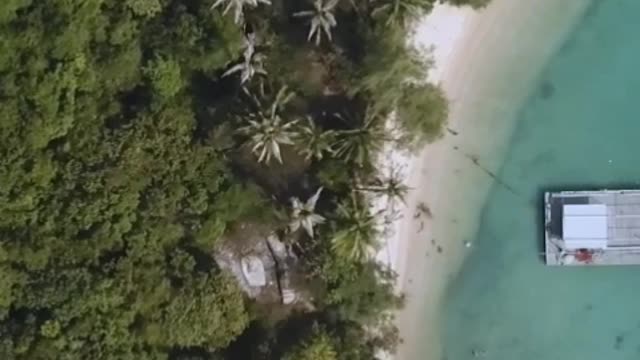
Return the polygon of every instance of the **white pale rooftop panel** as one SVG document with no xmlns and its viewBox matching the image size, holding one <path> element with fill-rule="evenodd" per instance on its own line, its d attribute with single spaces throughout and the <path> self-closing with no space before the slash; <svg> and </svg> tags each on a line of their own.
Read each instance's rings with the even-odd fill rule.
<svg viewBox="0 0 640 360">
<path fill-rule="evenodd" d="M 603 204 L 587 204 L 585 205 L 563 205 L 563 212 L 564 216 L 570 215 L 579 216 L 589 216 L 596 215 L 607 216 L 607 206 Z"/>
<path fill-rule="evenodd" d="M 607 205 L 595 204 L 589 205 L 563 205 L 563 237 L 567 250 L 586 249 L 606 249 L 608 233 L 607 228 Z"/>
</svg>

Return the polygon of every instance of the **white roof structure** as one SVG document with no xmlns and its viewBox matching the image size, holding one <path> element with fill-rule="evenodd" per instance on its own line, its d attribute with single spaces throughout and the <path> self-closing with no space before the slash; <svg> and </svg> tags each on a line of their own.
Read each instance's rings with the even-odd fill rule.
<svg viewBox="0 0 640 360">
<path fill-rule="evenodd" d="M 564 204 L 563 207 L 563 219 L 562 224 L 563 238 L 566 250 L 591 249 L 606 249 L 608 240 L 607 206 L 603 204 L 569 205 Z"/>
<path fill-rule="evenodd" d="M 243 274 L 249 285 L 253 287 L 261 287 L 266 285 L 266 277 L 264 265 L 262 261 L 256 256 L 251 255 L 245 257 L 241 259 L 241 266 Z"/>
</svg>

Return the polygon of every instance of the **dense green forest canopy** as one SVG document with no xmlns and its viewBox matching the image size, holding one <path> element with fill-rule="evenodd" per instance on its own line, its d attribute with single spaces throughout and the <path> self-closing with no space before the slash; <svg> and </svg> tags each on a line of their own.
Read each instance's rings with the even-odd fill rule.
<svg viewBox="0 0 640 360">
<path fill-rule="evenodd" d="M 438 136 L 446 119 L 446 103 L 439 89 L 423 82 L 426 65 L 404 41 L 413 12 L 390 11 L 402 3 L 412 10 L 430 11 L 432 0 L 315 1 L 187 0 L 5 0 L 0 3 L 0 359 L 14 359 L 374 359 L 380 349 L 392 350 L 397 338 L 387 313 L 401 302 L 393 293 L 393 275 L 361 251 L 375 244 L 374 213 L 369 215 L 362 189 L 384 188 L 384 177 L 373 166 L 374 155 L 384 141 L 400 141 L 413 147 Z M 284 227 L 279 214 L 288 212 L 290 196 L 307 199 L 320 187 L 324 188 L 316 209 L 298 208 L 296 222 L 317 229 L 290 236 L 316 290 L 313 311 L 293 312 L 273 320 L 246 298 L 232 278 L 218 267 L 211 254 L 220 238 L 240 223 L 259 223 L 277 230 Z M 398 106 L 398 120 L 405 130 L 402 139 L 389 139 L 382 130 L 385 117 Z"/>
</svg>

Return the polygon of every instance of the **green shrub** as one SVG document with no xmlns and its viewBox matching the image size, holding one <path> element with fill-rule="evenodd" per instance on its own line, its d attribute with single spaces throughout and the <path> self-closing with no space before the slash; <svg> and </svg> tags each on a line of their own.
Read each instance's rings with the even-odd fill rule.
<svg viewBox="0 0 640 360">
<path fill-rule="evenodd" d="M 144 69 L 144 72 L 149 81 L 154 92 L 156 94 L 162 99 L 169 99 L 178 93 L 184 86 L 184 82 L 182 78 L 180 65 L 176 61 L 169 59 L 165 59 L 157 56 L 154 60 L 150 61 Z"/>
<path fill-rule="evenodd" d="M 403 128 L 403 134 L 400 143 L 410 147 L 416 147 L 422 145 L 426 142 L 431 141 L 441 136 L 448 116 L 448 103 L 441 88 L 428 83 L 421 84 L 406 84 L 403 90 L 403 96 L 398 100 L 396 112 L 398 123 Z"/>
</svg>

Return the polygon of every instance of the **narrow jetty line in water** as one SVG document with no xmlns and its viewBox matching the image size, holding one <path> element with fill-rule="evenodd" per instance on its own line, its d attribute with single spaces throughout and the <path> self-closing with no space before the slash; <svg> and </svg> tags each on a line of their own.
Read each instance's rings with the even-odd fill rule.
<svg viewBox="0 0 640 360">
<path fill-rule="evenodd" d="M 522 197 L 522 195 L 517 192 L 514 188 L 504 181 L 498 176 L 493 172 L 481 165 L 478 157 L 473 155 L 465 154 L 465 157 L 472 161 L 474 165 L 480 169 L 490 177 L 499 185 L 518 197 Z"/>
</svg>

